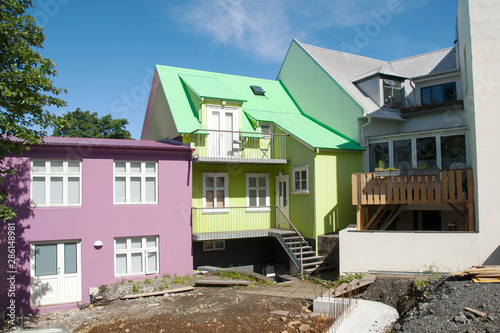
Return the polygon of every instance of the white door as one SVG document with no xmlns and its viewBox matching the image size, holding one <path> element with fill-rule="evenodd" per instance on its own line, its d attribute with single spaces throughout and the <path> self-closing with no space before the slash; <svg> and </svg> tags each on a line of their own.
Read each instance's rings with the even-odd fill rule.
<svg viewBox="0 0 500 333">
<path fill-rule="evenodd" d="M 237 132 L 230 132 L 233 131 L 237 131 L 237 108 L 232 108 L 208 107 L 208 130 L 216 130 L 218 131 L 209 132 L 208 139 L 208 157 L 233 157 L 233 147 L 234 143 L 238 138 Z"/>
<path fill-rule="evenodd" d="M 283 212 L 286 218 L 283 215 L 279 210 L 276 212 L 277 222 L 277 228 L 282 229 L 289 229 L 289 222 L 285 219 L 289 217 L 289 175 L 282 175 L 280 176 L 276 176 L 276 204 Z"/>
<path fill-rule="evenodd" d="M 52 304 L 75 302 L 82 300 L 81 273 L 81 249 L 80 242 L 74 241 L 51 243 L 47 242 L 31 244 L 31 302 L 32 306 L 40 306 Z"/>
</svg>

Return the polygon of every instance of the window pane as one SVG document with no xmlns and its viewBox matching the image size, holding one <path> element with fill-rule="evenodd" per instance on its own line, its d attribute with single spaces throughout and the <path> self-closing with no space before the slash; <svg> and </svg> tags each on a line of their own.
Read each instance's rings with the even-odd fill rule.
<svg viewBox="0 0 500 333">
<path fill-rule="evenodd" d="M 43 177 L 33 177 L 32 184 L 32 199 L 35 205 L 36 204 L 44 204 L 46 203 L 45 198 L 45 178 Z"/>
<path fill-rule="evenodd" d="M 217 207 L 224 207 L 224 201 L 225 195 L 224 190 L 217 190 Z"/>
<path fill-rule="evenodd" d="M 207 190 L 206 193 L 206 207 L 210 208 L 214 207 L 214 190 Z"/>
<path fill-rule="evenodd" d="M 220 187 L 225 187 L 225 178 L 223 177 L 217 177 L 217 187 L 222 188 Z"/>
<path fill-rule="evenodd" d="M 259 206 L 266 206 L 266 190 L 259 190 Z"/>
<path fill-rule="evenodd" d="M 214 187 L 214 177 L 206 177 L 206 187 Z"/>
<path fill-rule="evenodd" d="M 465 135 L 456 135 L 452 136 L 445 136 L 441 137 L 441 147 L 442 165 L 442 169 L 462 168 L 466 163 L 466 150 Z"/>
<path fill-rule="evenodd" d="M 77 273 L 77 244 L 75 243 L 65 243 L 64 246 L 64 265 L 65 274 L 72 274 Z"/>
<path fill-rule="evenodd" d="M 132 238 L 131 241 L 131 249 L 138 249 L 142 248 L 142 238 Z"/>
<path fill-rule="evenodd" d="M 126 239 L 116 239 L 115 245 L 115 249 L 118 250 L 122 250 L 127 249 Z"/>
<path fill-rule="evenodd" d="M 130 202 L 141 202 L 141 178 L 139 177 L 131 177 L 130 180 Z"/>
<path fill-rule="evenodd" d="M 267 187 L 267 182 L 265 177 L 259 177 L 259 187 L 265 187 L 263 188 Z"/>
<path fill-rule="evenodd" d="M 80 178 L 78 177 L 68 177 L 68 204 L 79 204 L 80 202 Z"/>
<path fill-rule="evenodd" d="M 156 178 L 152 177 L 147 177 L 146 180 L 145 192 L 146 198 L 145 197 L 146 202 L 156 202 Z"/>
<path fill-rule="evenodd" d="M 256 177 L 249 177 L 249 187 L 253 187 L 252 188 L 257 186 L 257 181 Z"/>
<path fill-rule="evenodd" d="M 32 161 L 32 172 L 45 172 L 45 161 Z"/>
<path fill-rule="evenodd" d="M 431 93 L 431 89 L 429 88 L 422 88 L 421 91 L 421 104 L 423 105 L 427 104 L 431 104 L 432 97 Z"/>
<path fill-rule="evenodd" d="M 156 163 L 152 162 L 149 162 L 145 164 L 145 169 L 146 173 L 155 173 L 156 171 Z"/>
<path fill-rule="evenodd" d="M 61 177 L 51 177 L 50 180 L 50 204 L 62 204 L 63 202 L 63 178 Z"/>
<path fill-rule="evenodd" d="M 126 162 L 115 162 L 115 173 L 125 173 L 126 171 Z"/>
<path fill-rule="evenodd" d="M 43 245 L 35 245 L 35 276 L 56 275 L 57 273 L 57 244 L 45 244 Z"/>
<path fill-rule="evenodd" d="M 157 266 L 157 252 L 148 252 L 147 255 L 147 273 L 157 272 L 158 271 Z"/>
<path fill-rule="evenodd" d="M 157 247 L 156 242 L 157 238 L 155 237 L 149 237 L 147 238 L 146 239 L 146 247 L 149 248 L 155 248 Z"/>
<path fill-rule="evenodd" d="M 296 190 L 300 190 L 300 173 L 301 172 L 297 171 L 294 173 L 295 177 L 294 175 L 295 188 Z"/>
<path fill-rule="evenodd" d="M 437 165 L 436 154 L 436 141 L 435 137 L 429 137 L 425 138 L 416 138 L 417 152 L 417 168 L 431 168 Z"/>
<path fill-rule="evenodd" d="M 137 273 L 142 273 L 142 257 L 143 259 L 142 253 L 132 253 L 131 256 L 131 272 L 132 274 Z"/>
<path fill-rule="evenodd" d="M 253 207 L 256 206 L 257 206 L 257 200 L 256 195 L 257 197 L 257 191 L 255 190 L 249 190 L 249 206 Z"/>
<path fill-rule="evenodd" d="M 119 203 L 123 203 L 126 202 L 126 178 L 124 177 L 115 177 L 115 202 Z"/>
<path fill-rule="evenodd" d="M 80 161 L 76 161 L 72 160 L 74 161 L 68 161 L 68 172 L 77 173 L 81 172 L 80 171 Z"/>
<path fill-rule="evenodd" d="M 431 104 L 434 104 L 443 102 L 442 95 L 442 86 L 436 86 L 431 88 L 432 99 L 431 100 Z"/>
<path fill-rule="evenodd" d="M 389 151 L 388 142 L 384 142 L 380 143 L 369 144 L 369 149 L 370 171 L 375 171 L 375 169 L 385 169 L 389 167 Z"/>
<path fill-rule="evenodd" d="M 127 255 L 125 254 L 117 254 L 116 257 L 116 274 L 118 275 L 122 275 L 127 274 Z"/>
<path fill-rule="evenodd" d="M 51 161 L 50 164 L 50 172 L 63 172 L 63 161 Z"/>
<path fill-rule="evenodd" d="M 214 244 L 214 248 L 217 249 L 223 249 L 224 247 L 224 241 L 215 241 Z"/>
<path fill-rule="evenodd" d="M 133 173 L 141 173 L 141 162 L 130 162 L 130 172 Z"/>
<path fill-rule="evenodd" d="M 306 190 L 307 188 L 307 182 L 306 180 L 302 180 L 301 183 L 301 188 L 302 190 Z"/>
<path fill-rule="evenodd" d="M 408 170 L 412 168 L 412 150 L 411 139 L 407 139 L 403 140 L 397 140 L 393 141 L 393 148 L 394 168 L 399 169 Z"/>
</svg>

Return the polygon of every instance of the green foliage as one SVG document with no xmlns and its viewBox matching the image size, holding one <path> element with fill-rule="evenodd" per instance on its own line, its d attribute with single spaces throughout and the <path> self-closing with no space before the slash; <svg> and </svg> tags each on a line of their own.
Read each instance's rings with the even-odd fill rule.
<svg viewBox="0 0 500 333">
<path fill-rule="evenodd" d="M 429 285 L 429 281 L 427 280 L 415 280 L 415 284 L 417 287 L 418 288 L 427 287 Z"/>
<path fill-rule="evenodd" d="M 360 273 L 356 273 L 354 274 L 347 274 L 343 276 L 339 276 L 333 283 L 333 285 L 332 287 L 336 288 L 340 286 L 341 284 L 345 283 L 349 283 L 355 279 L 360 279 L 365 275 Z"/>
<path fill-rule="evenodd" d="M 268 286 L 272 285 L 272 280 L 264 280 L 258 279 L 254 277 L 240 272 L 234 271 L 223 271 L 219 270 L 217 273 L 217 276 L 235 280 L 244 280 L 253 282 L 257 284 L 258 285 L 263 285 Z"/>
<path fill-rule="evenodd" d="M 46 133 L 46 129 L 56 124 L 56 116 L 45 109 L 51 106 L 61 107 L 67 104 L 56 96 L 67 91 L 56 88 L 50 78 L 56 76 L 55 63 L 51 60 L 43 57 L 37 50 L 42 49 L 45 38 L 42 28 L 37 26 L 33 17 L 25 13 L 32 5 L 32 0 L 1 0 L 0 5 L 0 169 L 0 186 L 4 183 L 6 176 L 12 174 L 16 171 L 5 163 L 5 155 L 10 154 L 20 155 L 32 145 L 41 142 Z M 3 189 L 0 193 L 0 219 L 7 221 L 16 217 L 15 211 L 8 205 L 8 200 L 9 193 Z"/>
<path fill-rule="evenodd" d="M 122 118 L 113 120 L 110 114 L 99 118 L 97 112 L 83 111 L 78 107 L 75 111 L 69 112 L 59 118 L 58 123 L 53 132 L 53 136 L 64 137 L 104 138 L 121 139 L 131 139 L 131 133 L 123 128 L 128 124 L 127 120 Z"/>
<path fill-rule="evenodd" d="M 150 285 L 151 283 L 151 279 L 147 279 L 147 277 L 144 281 L 144 285 Z"/>
<path fill-rule="evenodd" d="M 132 291 L 135 293 L 139 292 L 141 290 L 140 283 L 140 282 L 135 283 L 137 284 L 132 284 Z"/>
</svg>

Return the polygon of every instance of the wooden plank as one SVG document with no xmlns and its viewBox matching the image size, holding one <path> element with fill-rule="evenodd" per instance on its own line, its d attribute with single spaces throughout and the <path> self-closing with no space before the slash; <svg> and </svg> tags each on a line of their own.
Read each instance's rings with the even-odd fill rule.
<svg viewBox="0 0 500 333">
<path fill-rule="evenodd" d="M 457 198 L 459 202 L 466 202 L 466 194 L 465 189 L 466 185 L 463 182 L 465 174 L 466 173 L 462 170 L 457 170 Z"/>
<path fill-rule="evenodd" d="M 380 178 L 376 176 L 374 176 L 373 179 L 373 184 L 374 200 L 374 204 L 376 205 L 380 204 L 380 182 L 379 180 Z"/>
<path fill-rule="evenodd" d="M 385 205 L 387 201 L 386 194 L 386 177 L 379 177 L 380 187 L 380 204 Z"/>
<path fill-rule="evenodd" d="M 435 192 L 435 202 L 437 203 L 441 203 L 442 194 L 441 193 L 441 183 L 440 176 L 439 174 L 435 176 L 434 186 Z"/>
<path fill-rule="evenodd" d="M 467 203 L 468 217 L 468 230 L 466 231 L 473 231 L 475 230 L 474 213 L 474 204 L 472 203 Z"/>
<path fill-rule="evenodd" d="M 357 230 L 363 230 L 362 221 L 361 211 L 362 207 L 361 205 L 357 205 L 357 210 L 356 214 L 357 218 Z"/>
<path fill-rule="evenodd" d="M 473 203 L 473 176 L 472 169 L 468 169 L 467 172 L 467 198 L 469 203 Z"/>
<path fill-rule="evenodd" d="M 487 316 L 487 314 L 481 311 L 467 307 L 464 307 L 464 310 L 472 313 L 475 315 L 480 317 L 483 318 Z"/>
<path fill-rule="evenodd" d="M 403 205 L 399 205 L 397 210 L 395 210 L 388 220 L 382 226 L 380 230 L 386 230 L 389 226 L 395 219 L 400 213 L 403 209 L 404 207 Z"/>
<path fill-rule="evenodd" d="M 427 190 L 428 192 L 427 181 L 427 176 L 425 175 L 423 175 L 419 177 L 420 179 L 421 199 L 421 203 L 428 203 L 428 195 Z"/>
<path fill-rule="evenodd" d="M 367 193 L 368 197 L 367 198 L 367 204 L 372 205 L 373 205 L 373 174 L 369 173 L 365 176 L 367 176 Z"/>
<path fill-rule="evenodd" d="M 394 182 L 394 198 L 393 203 L 397 203 L 396 204 L 400 203 L 399 192 L 400 192 L 399 189 L 400 184 L 399 182 L 400 178 L 398 177 L 392 177 Z"/>
<path fill-rule="evenodd" d="M 356 174 L 352 174 L 352 204 L 354 205 L 358 205 L 359 201 L 359 195 L 358 191 L 359 191 L 358 183 L 360 175 Z"/>
<path fill-rule="evenodd" d="M 367 197 L 366 178 L 367 174 L 362 174 L 360 175 L 361 179 L 360 185 L 361 187 L 361 204 L 363 205 L 367 204 Z"/>
<path fill-rule="evenodd" d="M 450 179 L 449 180 L 449 186 L 450 190 L 449 195 L 450 195 L 449 199 L 450 201 L 448 202 L 456 202 L 456 182 L 455 171 L 450 171 L 449 174 Z"/>
<path fill-rule="evenodd" d="M 500 282 L 500 279 L 498 278 L 474 278 L 472 279 L 474 282 L 483 283 L 496 283 Z"/>
<path fill-rule="evenodd" d="M 413 176 L 412 184 L 413 194 L 413 202 L 415 203 L 419 203 L 421 202 L 420 193 L 420 176 L 415 176 L 417 175 Z"/>
<path fill-rule="evenodd" d="M 407 202 L 407 189 L 408 191 L 407 177 L 405 176 L 401 176 L 400 179 L 400 195 L 401 199 L 400 203 L 406 204 Z"/>
<path fill-rule="evenodd" d="M 160 296 L 169 293 L 173 293 L 184 292 L 194 290 L 194 288 L 192 287 L 185 287 L 181 288 L 167 290 L 164 290 L 156 292 L 137 294 L 123 295 L 125 296 L 120 297 L 120 299 L 131 299 L 143 297 Z"/>
<path fill-rule="evenodd" d="M 407 179 L 408 183 L 407 188 L 407 202 L 408 204 L 412 204 L 414 201 L 414 185 L 413 181 L 414 177 L 412 176 L 408 176 Z"/>
<path fill-rule="evenodd" d="M 447 203 L 448 201 L 448 194 L 449 190 L 448 187 L 448 171 L 442 171 L 442 202 Z"/>
<path fill-rule="evenodd" d="M 394 203 L 393 192 L 393 177 L 387 177 L 387 197 L 386 204 L 390 204 Z"/>
<path fill-rule="evenodd" d="M 195 286 L 242 286 L 246 286 L 250 285 L 250 281 L 238 280 L 199 280 L 195 281 Z"/>
<path fill-rule="evenodd" d="M 434 203 L 435 202 L 434 183 L 434 177 L 438 177 L 437 176 L 429 175 L 427 177 L 427 183 L 428 189 L 427 187 L 428 199 L 429 201 Z"/>
<path fill-rule="evenodd" d="M 370 227 L 376 222 L 384 215 L 388 208 L 388 205 L 381 205 L 370 219 L 365 226 L 366 227 L 362 230 L 369 230 Z M 383 213 L 382 211 L 383 209 Z"/>
</svg>

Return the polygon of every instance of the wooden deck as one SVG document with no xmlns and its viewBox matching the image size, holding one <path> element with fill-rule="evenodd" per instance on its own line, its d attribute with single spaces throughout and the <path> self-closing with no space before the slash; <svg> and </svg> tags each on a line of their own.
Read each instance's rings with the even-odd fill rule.
<svg viewBox="0 0 500 333">
<path fill-rule="evenodd" d="M 467 231 L 473 231 L 473 176 L 472 169 L 458 169 L 456 170 L 436 170 L 434 174 L 418 174 L 418 171 L 410 171 L 405 174 L 397 174 L 389 172 L 381 173 L 358 173 L 352 174 L 352 203 L 358 207 L 358 215 L 357 220 L 358 230 L 366 230 L 379 221 L 382 215 L 390 217 L 384 225 L 385 229 L 394 220 L 404 207 L 401 205 L 416 204 L 447 204 L 465 218 Z M 365 207 L 379 205 L 378 211 L 368 218 Z M 463 205 L 463 211 L 457 208 L 455 204 Z"/>
</svg>

